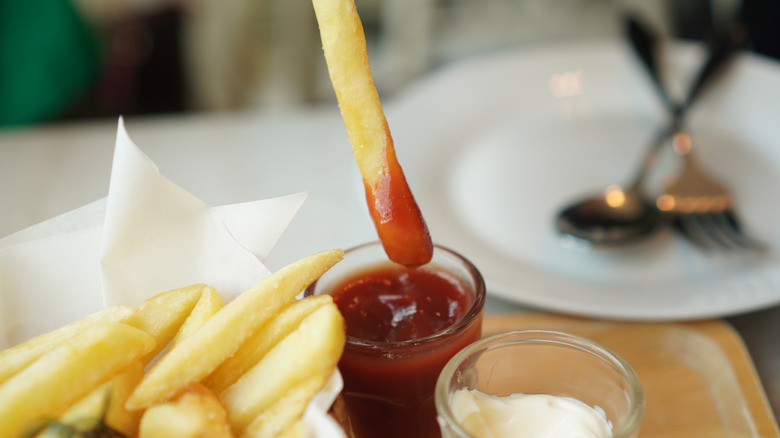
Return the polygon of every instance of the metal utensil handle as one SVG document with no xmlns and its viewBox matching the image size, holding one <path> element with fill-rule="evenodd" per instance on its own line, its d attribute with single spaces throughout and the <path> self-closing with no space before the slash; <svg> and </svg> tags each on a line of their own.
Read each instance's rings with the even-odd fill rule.
<svg viewBox="0 0 780 438">
<path fill-rule="evenodd" d="M 729 61 L 735 52 L 746 47 L 748 41 L 747 32 L 740 23 L 734 23 L 731 27 L 715 35 L 714 41 L 710 43 L 710 48 L 707 60 L 700 69 L 689 91 L 685 100 L 678 106 L 674 115 L 678 122 L 682 117 L 698 96 L 704 87 L 717 72 L 721 71 L 721 67 Z"/>
<path fill-rule="evenodd" d="M 629 15 L 626 19 L 627 23 L 627 31 L 632 48 L 645 68 L 646 73 L 650 76 L 651 81 L 663 103 L 672 114 L 675 110 L 676 106 L 670 99 L 663 86 L 658 69 L 657 57 L 658 37 L 654 34 L 634 17 Z"/>
<path fill-rule="evenodd" d="M 633 49 L 642 63 L 662 101 L 672 116 L 672 120 L 669 126 L 659 132 L 651 144 L 642 160 L 638 173 L 630 186 L 633 189 L 638 189 L 655 160 L 660 148 L 680 127 L 685 114 L 706 85 L 739 48 L 744 47 L 747 41 L 746 34 L 739 25 L 718 34 L 712 43 L 708 45 L 708 51 L 707 58 L 700 69 L 683 102 L 679 105 L 674 103 L 666 91 L 658 71 L 657 55 L 658 37 L 633 16 L 627 16 L 627 23 L 628 27 L 627 32 Z"/>
</svg>

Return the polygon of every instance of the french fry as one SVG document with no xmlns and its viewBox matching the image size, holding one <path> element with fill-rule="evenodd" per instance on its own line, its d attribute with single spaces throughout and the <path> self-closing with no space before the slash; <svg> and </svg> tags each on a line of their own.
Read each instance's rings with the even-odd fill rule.
<svg viewBox="0 0 780 438">
<path fill-rule="evenodd" d="M 200 416 L 195 413 L 184 411 L 174 403 L 164 403 L 148 408 L 145 412 L 141 420 L 139 438 L 196 438 L 200 436 L 202 425 Z"/>
<path fill-rule="evenodd" d="M 343 250 L 332 250 L 321 252 L 297 261 L 266 277 L 231 301 L 205 322 L 202 327 L 180 342 L 174 349 L 170 349 L 147 374 L 126 403 L 127 409 L 142 409 L 166 401 L 188 386 L 203 379 L 239 348 L 242 343 L 296 296 L 303 289 L 343 258 Z"/>
<path fill-rule="evenodd" d="M 111 382 L 108 382 L 95 389 L 87 395 L 73 404 L 58 418 L 58 422 L 68 425 L 86 425 L 90 428 L 93 428 L 100 423 L 105 413 L 111 397 Z"/>
<path fill-rule="evenodd" d="M 144 367 L 142 361 L 136 361 L 125 369 L 111 381 L 111 389 L 108 408 L 106 414 L 105 421 L 108 426 L 122 433 L 126 436 L 137 436 L 141 413 L 137 411 L 130 411 L 125 408 L 125 403 L 127 399 L 143 377 L 144 373 Z"/>
<path fill-rule="evenodd" d="M 198 329 L 212 316 L 225 305 L 222 298 L 212 286 L 205 286 L 202 293 L 195 306 L 180 328 L 174 339 L 171 341 L 170 348 L 174 348 L 180 341 L 193 333 Z"/>
<path fill-rule="evenodd" d="M 108 382 L 95 389 L 89 394 L 73 404 L 58 418 L 58 422 L 66 425 L 89 429 L 93 429 L 102 422 L 125 436 L 137 436 L 141 412 L 135 411 L 128 411 L 124 409 L 124 402 L 145 373 L 141 361 L 136 361 L 119 373 Z M 55 432 L 51 434 L 48 430 L 36 438 L 43 438 L 60 436 Z"/>
<path fill-rule="evenodd" d="M 75 338 L 39 358 L 35 362 L 0 385 L 0 422 L 4 436 L 19 437 L 37 422 L 54 416 L 111 378 L 154 348 L 154 339 L 145 332 L 121 323 L 99 323 L 91 326 Z"/>
<path fill-rule="evenodd" d="M 235 383 L 218 396 L 227 410 L 233 430 L 240 434 L 261 413 L 277 400 L 281 399 L 289 390 L 310 376 L 328 373 L 334 369 L 343 351 L 346 336 L 343 318 L 335 304 L 331 303 L 319 308 L 303 320 L 295 331 L 281 341 L 254 367 L 246 373 Z"/>
<path fill-rule="evenodd" d="M 93 324 L 104 322 L 122 322 L 133 313 L 133 308 L 125 306 L 116 306 L 107 308 L 81 319 L 7 349 L 0 351 L 0 384 L 4 382 L 43 355 L 51 351 L 58 346 L 74 337 Z"/>
<path fill-rule="evenodd" d="M 79 431 L 96 430 L 101 427 L 102 419 L 110 394 L 110 384 L 107 383 L 100 386 L 85 397 L 80 400 L 73 405 L 63 414 L 58 419 L 47 422 L 41 432 L 33 435 L 36 438 L 61 438 L 70 436 L 70 432 L 74 430 Z"/>
<path fill-rule="evenodd" d="M 259 414 L 242 433 L 241 438 L 272 438 L 292 427 L 294 423 L 301 419 L 311 398 L 324 386 L 329 376 L 323 373 L 314 375 L 305 379 L 288 391 L 285 395 Z"/>
<path fill-rule="evenodd" d="M 226 360 L 210 375 L 205 379 L 204 384 L 218 394 L 225 390 L 256 364 L 279 342 L 295 330 L 303 319 L 322 306 L 328 303 L 332 303 L 332 298 L 328 295 L 317 295 L 294 301 L 286 307 L 274 318 L 251 336 L 231 357 Z"/>
<path fill-rule="evenodd" d="M 431 260 L 433 247 L 427 227 L 398 162 L 389 128 L 373 80 L 366 50 L 366 43 L 362 25 L 353 0 L 312 0 L 320 31 L 324 54 L 330 77 L 341 111 L 348 135 L 364 184 L 369 210 L 380 239 L 389 258 L 399 264 L 415 266 L 424 264 Z"/>
<path fill-rule="evenodd" d="M 275 435 L 274 438 L 304 438 L 306 435 L 305 425 L 303 419 L 299 419 L 286 429 Z"/>
<path fill-rule="evenodd" d="M 150 334 L 155 339 L 156 347 L 145 356 L 143 361 L 146 365 L 159 354 L 172 340 L 198 301 L 203 291 L 207 286 L 203 284 L 197 284 L 182 288 L 175 289 L 160 293 L 144 301 L 134 313 L 127 318 L 126 323 Z"/>
<path fill-rule="evenodd" d="M 142 418 L 140 427 L 139 438 L 232 438 L 233 434 L 230 429 L 225 411 L 215 395 L 202 385 L 194 384 L 174 401 L 154 406 L 146 410 Z"/>
</svg>

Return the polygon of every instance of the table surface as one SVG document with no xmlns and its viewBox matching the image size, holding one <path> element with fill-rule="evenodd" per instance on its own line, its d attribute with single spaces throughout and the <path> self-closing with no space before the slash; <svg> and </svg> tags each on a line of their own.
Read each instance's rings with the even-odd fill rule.
<svg viewBox="0 0 780 438">
<path fill-rule="evenodd" d="M 345 248 L 377 238 L 365 208 L 359 177 L 338 110 L 330 106 L 277 112 L 244 112 L 126 119 L 126 125 L 131 138 L 158 166 L 162 174 L 210 205 L 222 205 L 308 191 L 308 198 L 266 261 L 272 270 L 316 251 L 332 248 Z M 106 196 L 108 189 L 116 130 L 116 119 L 41 126 L 27 129 L 0 131 L 0 203 L 3 213 L 0 217 L 0 237 L 4 236 Z M 780 342 L 776 341 L 780 328 L 780 310 L 779 306 L 725 318 L 741 335 L 753 359 L 775 417 L 780 416 Z M 514 314 L 537 310 L 489 296 L 486 309 L 489 314 Z"/>
</svg>

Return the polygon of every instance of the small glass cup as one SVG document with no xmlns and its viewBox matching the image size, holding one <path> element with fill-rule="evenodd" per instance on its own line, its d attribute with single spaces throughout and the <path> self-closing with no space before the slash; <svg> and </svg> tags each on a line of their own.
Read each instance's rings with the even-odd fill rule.
<svg viewBox="0 0 780 438">
<path fill-rule="evenodd" d="M 434 401 L 434 391 L 437 379 L 444 366 L 457 352 L 481 338 L 482 321 L 485 298 L 485 285 L 482 276 L 471 262 L 451 250 L 435 245 L 431 262 L 420 268 L 404 268 L 389 261 L 379 242 L 364 245 L 345 251 L 344 259 L 328 271 L 305 291 L 306 296 L 333 292 L 346 279 L 368 274 L 381 266 L 392 266 L 402 269 L 432 269 L 459 283 L 466 298 L 467 305 L 465 314 L 448 327 L 434 334 L 416 339 L 388 342 L 383 342 L 350 336 L 348 319 L 348 334 L 344 353 L 338 365 L 344 380 L 344 390 L 335 405 L 336 415 L 349 437 L 435 438 L 440 436 Z"/>
<path fill-rule="evenodd" d="M 469 346 L 453 357 L 443 370 L 437 382 L 435 400 L 439 420 L 444 438 L 474 438 L 456 419 L 451 399 L 458 390 L 477 390 L 488 395 L 503 396 L 514 394 L 543 394 L 573 398 L 604 414 L 611 425 L 613 438 L 636 438 L 644 409 L 644 393 L 639 379 L 628 363 L 609 349 L 590 340 L 566 333 L 542 330 L 522 330 L 509 332 L 488 337 Z"/>
</svg>

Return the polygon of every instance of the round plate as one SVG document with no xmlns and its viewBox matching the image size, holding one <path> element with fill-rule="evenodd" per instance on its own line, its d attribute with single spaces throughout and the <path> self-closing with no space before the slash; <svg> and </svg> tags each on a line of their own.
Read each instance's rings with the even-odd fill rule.
<svg viewBox="0 0 780 438">
<path fill-rule="evenodd" d="M 702 253 L 669 229 L 640 244 L 622 248 L 587 250 L 560 238 L 552 224 L 559 210 L 577 199 L 595 194 L 610 184 L 627 182 L 638 166 L 645 148 L 666 119 L 659 101 L 627 46 L 620 42 L 594 42 L 573 46 L 551 47 L 496 54 L 451 67 L 421 81 L 388 106 L 388 118 L 393 129 L 397 153 L 436 242 L 453 248 L 470 258 L 484 274 L 490 293 L 507 300 L 543 309 L 596 317 L 642 320 L 675 320 L 725 316 L 780 303 L 780 260 L 774 251 L 768 254 Z M 780 69 L 773 61 L 745 54 L 700 99 L 690 113 L 689 124 L 700 163 L 732 189 L 745 229 L 776 248 L 780 243 L 780 205 L 777 193 L 780 183 L 780 127 L 773 119 L 774 107 L 780 99 Z M 668 48 L 665 74 L 674 93 L 680 95 L 697 68 L 701 53 L 696 46 L 676 45 Z M 663 153 L 650 181 L 659 188 L 679 164 L 671 153 Z"/>
</svg>

